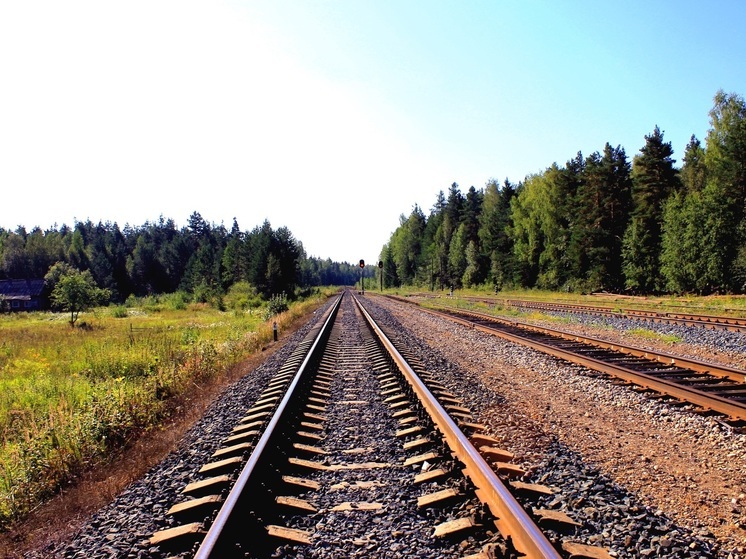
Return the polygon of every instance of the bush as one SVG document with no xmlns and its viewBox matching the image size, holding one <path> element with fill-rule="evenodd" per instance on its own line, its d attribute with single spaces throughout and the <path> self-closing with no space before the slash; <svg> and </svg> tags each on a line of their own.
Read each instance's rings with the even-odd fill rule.
<svg viewBox="0 0 746 559">
<path fill-rule="evenodd" d="M 121 305 L 120 305 L 113 307 L 111 310 L 111 316 L 115 318 L 126 318 L 128 315 L 128 311 L 126 307 Z"/>
<path fill-rule="evenodd" d="M 186 310 L 189 302 L 190 302 L 190 296 L 186 292 L 182 291 L 177 291 L 177 292 L 164 296 L 164 302 L 167 307 L 172 310 Z"/>
<path fill-rule="evenodd" d="M 225 306 L 230 309 L 237 311 L 244 311 L 250 309 L 261 307 L 262 301 L 255 287 L 246 281 L 242 281 L 234 284 L 230 287 L 224 299 Z"/>
<path fill-rule="evenodd" d="M 286 294 L 283 293 L 279 295 L 273 295 L 270 299 L 265 310 L 265 314 L 264 319 L 267 320 L 271 319 L 272 317 L 288 310 L 288 303 Z"/>
</svg>

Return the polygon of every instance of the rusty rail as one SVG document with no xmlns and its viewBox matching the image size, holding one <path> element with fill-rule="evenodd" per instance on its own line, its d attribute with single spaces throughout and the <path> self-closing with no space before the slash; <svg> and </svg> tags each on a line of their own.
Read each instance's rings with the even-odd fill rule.
<svg viewBox="0 0 746 559">
<path fill-rule="evenodd" d="M 706 373 L 740 383 L 746 382 L 746 371 L 673 355 L 609 342 L 594 338 L 528 324 L 471 311 L 453 310 L 445 312 L 419 307 L 424 311 L 462 324 L 545 353 L 622 379 L 727 416 L 735 420 L 746 421 L 746 404 L 711 394 L 622 366 L 560 348 L 535 340 L 488 326 L 484 326 L 466 318 L 454 316 L 454 313 L 489 321 L 572 341 L 575 341 L 636 357 L 640 357 L 668 365 L 675 365 L 697 372 Z"/>
<path fill-rule="evenodd" d="M 316 352 L 321 348 L 328 335 L 342 300 L 341 294 L 332 307 L 324 323 L 280 403 L 274 413 L 266 428 L 245 465 L 212 524 L 193 559 L 209 559 L 213 554 L 226 526 L 244 491 L 254 470 L 270 440 L 274 435 L 274 431 L 281 422 L 295 391 L 299 384 Z"/>
<path fill-rule="evenodd" d="M 739 332 L 746 332 L 746 319 L 735 317 L 708 315 L 699 315 L 690 313 L 672 312 L 665 312 L 637 309 L 619 309 L 603 306 L 588 305 L 575 303 L 544 302 L 506 299 L 505 303 L 518 308 L 541 310 L 551 312 L 562 312 L 591 314 L 629 318 L 672 324 L 677 324 L 702 327 L 714 329 L 724 329 Z M 492 302 L 487 299 L 479 299 L 488 302 Z"/>
<path fill-rule="evenodd" d="M 451 418 L 427 387 L 364 308 L 357 297 L 353 297 L 361 312 L 381 342 L 394 360 L 404 376 L 420 399 L 431 418 L 443 435 L 448 445 L 465 467 L 465 472 L 477 488 L 480 499 L 488 505 L 492 513 L 497 519 L 494 524 L 506 539 L 511 538 L 516 549 L 529 559 L 550 558 L 557 559 L 561 557 L 528 514 L 515 499 L 497 475 Z"/>
</svg>

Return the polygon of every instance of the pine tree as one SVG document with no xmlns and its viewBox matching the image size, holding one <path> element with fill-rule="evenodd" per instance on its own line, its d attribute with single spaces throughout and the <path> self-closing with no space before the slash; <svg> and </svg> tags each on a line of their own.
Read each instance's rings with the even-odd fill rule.
<svg viewBox="0 0 746 559">
<path fill-rule="evenodd" d="M 632 176 L 632 210 L 629 224 L 624 234 L 622 254 L 626 288 L 645 293 L 662 290 L 664 284 L 660 269 L 661 239 L 661 226 L 664 203 L 672 193 L 679 188 L 678 171 L 674 168 L 673 151 L 670 142 L 663 142 L 663 134 L 656 125 L 652 134 L 645 136 L 645 144 L 633 161 Z"/>
<path fill-rule="evenodd" d="M 586 158 L 582 183 L 578 189 L 576 205 L 577 219 L 571 235 L 570 255 L 574 278 L 579 281 L 582 289 L 595 290 L 601 289 L 620 290 L 624 285 L 621 260 L 622 238 L 628 225 L 631 200 L 631 189 L 630 166 L 624 150 L 620 145 L 613 149 L 607 142 L 602 156 L 597 152 Z"/>
<path fill-rule="evenodd" d="M 693 134 L 685 149 L 685 153 L 683 159 L 683 164 L 680 173 L 680 179 L 683 186 L 687 192 L 699 192 L 703 190 L 707 181 L 707 168 L 705 162 L 705 151 L 700 142 Z"/>
</svg>

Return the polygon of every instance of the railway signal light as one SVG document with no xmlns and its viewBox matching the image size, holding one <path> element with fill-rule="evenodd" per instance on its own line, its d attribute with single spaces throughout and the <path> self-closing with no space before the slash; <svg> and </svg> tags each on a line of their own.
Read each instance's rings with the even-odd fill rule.
<svg viewBox="0 0 746 559">
<path fill-rule="evenodd" d="M 364 274 L 365 262 L 362 258 L 361 260 L 360 258 L 359 265 L 361 269 L 361 294 L 365 295 L 364 294 L 365 292 L 364 281 Z"/>
</svg>

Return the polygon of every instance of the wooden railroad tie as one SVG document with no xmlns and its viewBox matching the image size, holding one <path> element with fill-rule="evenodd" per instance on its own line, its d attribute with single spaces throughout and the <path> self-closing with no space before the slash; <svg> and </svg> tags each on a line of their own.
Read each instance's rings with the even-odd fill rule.
<svg viewBox="0 0 746 559">
<path fill-rule="evenodd" d="M 307 531 L 280 526 L 274 525 L 268 525 L 266 528 L 268 535 L 279 539 L 296 543 L 309 545 L 311 543 L 312 533 Z"/>
<path fill-rule="evenodd" d="M 438 538 L 445 538 L 462 531 L 474 528 L 477 525 L 472 517 L 464 517 L 445 522 L 435 527 L 433 535 Z"/>
</svg>

